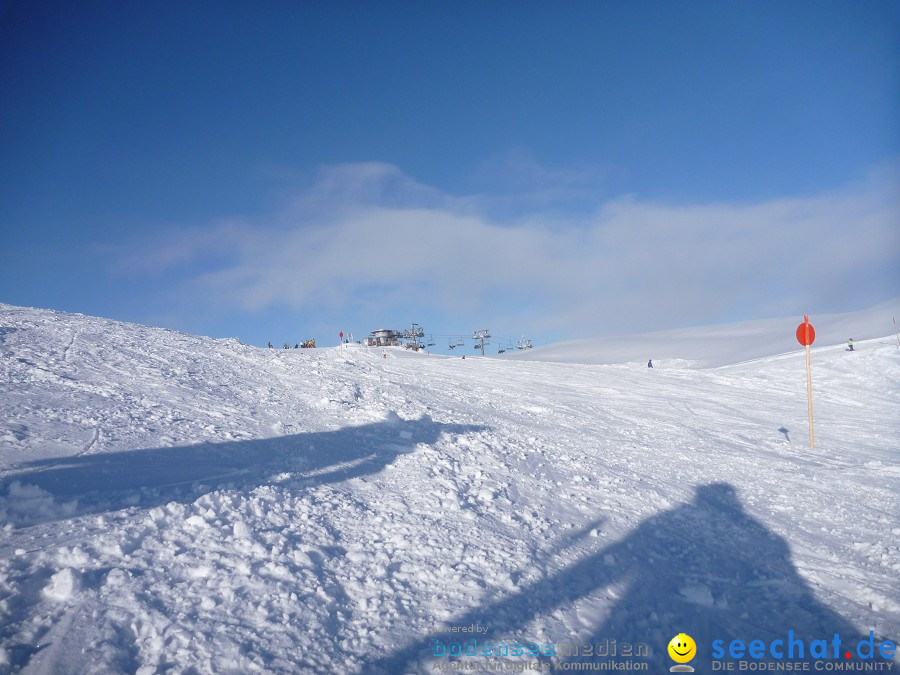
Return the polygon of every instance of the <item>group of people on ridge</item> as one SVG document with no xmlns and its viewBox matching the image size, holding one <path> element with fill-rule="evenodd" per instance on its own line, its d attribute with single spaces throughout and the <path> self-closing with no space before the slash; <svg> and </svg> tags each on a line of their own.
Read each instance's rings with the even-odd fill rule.
<svg viewBox="0 0 900 675">
<path fill-rule="evenodd" d="M 298 343 L 293 346 L 293 349 L 304 348 L 316 348 L 316 342 L 313 338 L 309 340 L 306 340 L 301 343 Z M 291 349 L 290 345 L 284 342 L 283 349 Z M 269 341 L 267 347 L 272 350 L 274 347 L 271 341 Z"/>
</svg>

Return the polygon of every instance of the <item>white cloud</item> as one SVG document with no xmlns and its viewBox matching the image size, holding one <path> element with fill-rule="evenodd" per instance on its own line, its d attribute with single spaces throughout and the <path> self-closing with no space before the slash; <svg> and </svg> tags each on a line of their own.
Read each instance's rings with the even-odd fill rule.
<svg viewBox="0 0 900 675">
<path fill-rule="evenodd" d="M 897 292 L 900 245 L 896 166 L 874 172 L 866 182 L 830 193 L 747 204 L 668 205 L 625 196 L 600 205 L 588 216 L 532 215 L 512 221 L 498 219 L 472 205 L 491 198 L 458 198 L 421 184 L 389 165 L 370 163 L 326 168 L 280 212 L 258 219 L 221 222 L 183 232 L 172 232 L 139 251 L 144 270 L 180 269 L 189 280 L 185 290 L 200 302 L 256 310 L 282 305 L 296 310 L 332 308 L 350 312 L 364 304 L 372 311 L 393 306 L 427 307 L 468 320 L 475 316 L 490 316 L 518 327 L 527 321 L 538 332 L 560 324 L 569 335 L 612 330 L 635 330 L 798 311 L 838 298 L 852 300 L 862 284 L 894 284 L 882 294 L 870 288 L 874 302 Z"/>
</svg>

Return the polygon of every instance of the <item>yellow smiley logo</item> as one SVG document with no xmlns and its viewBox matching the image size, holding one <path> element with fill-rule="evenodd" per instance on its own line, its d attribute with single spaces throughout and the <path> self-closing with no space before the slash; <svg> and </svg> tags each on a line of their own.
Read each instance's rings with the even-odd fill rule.
<svg viewBox="0 0 900 675">
<path fill-rule="evenodd" d="M 689 635 L 681 633 L 672 638 L 668 645 L 668 652 L 673 661 L 683 664 L 689 662 L 696 654 L 696 645 L 693 639 Z"/>
</svg>

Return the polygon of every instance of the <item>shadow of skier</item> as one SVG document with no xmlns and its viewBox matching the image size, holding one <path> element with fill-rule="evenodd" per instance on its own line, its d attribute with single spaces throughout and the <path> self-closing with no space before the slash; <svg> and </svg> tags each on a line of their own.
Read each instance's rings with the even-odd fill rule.
<svg viewBox="0 0 900 675">
<path fill-rule="evenodd" d="M 308 433 L 254 440 L 135 450 L 36 460 L 18 465 L 0 484 L 0 513 L 6 512 L 8 520 L 20 525 L 29 525 L 137 505 L 147 508 L 173 501 L 191 502 L 203 494 L 226 487 L 248 490 L 285 477 L 300 486 L 315 486 L 378 473 L 402 455 L 413 452 L 418 444 L 434 444 L 442 434 L 463 434 L 484 430 L 481 426 L 437 423 L 426 417 L 409 421 L 393 420 L 323 432 Z M 66 499 L 72 507 L 65 508 Z"/>
<path fill-rule="evenodd" d="M 552 643 L 554 656 L 542 659 L 547 669 L 561 671 L 593 669 L 588 664 L 628 661 L 647 664 L 647 672 L 664 673 L 674 664 L 667 654 L 667 642 L 682 631 L 695 639 L 698 654 L 692 663 L 705 673 L 712 669 L 711 641 L 722 639 L 726 653 L 731 640 L 784 641 L 786 658 L 788 631 L 808 646 L 813 639 L 829 640 L 838 633 L 843 647 L 853 647 L 868 636 L 819 601 L 793 565 L 786 541 L 744 512 L 732 485 L 717 483 L 698 487 L 693 501 L 649 519 L 622 540 L 558 572 L 493 603 L 473 609 L 447 623 L 460 626 L 477 624 L 491 628 L 481 643 Z M 371 672 L 428 672 L 440 658 L 432 636 L 426 636 L 371 664 Z M 570 634 L 553 615 L 560 609 L 573 610 L 581 616 L 606 616 L 599 625 Z M 532 621 L 546 628 L 547 639 L 534 639 Z M 755 663 L 798 660 L 776 659 L 767 653 Z M 609 653 L 613 639 L 618 647 L 616 657 Z M 631 649 L 632 656 L 622 656 L 624 647 Z M 554 627 L 564 634 L 552 636 Z"/>
</svg>

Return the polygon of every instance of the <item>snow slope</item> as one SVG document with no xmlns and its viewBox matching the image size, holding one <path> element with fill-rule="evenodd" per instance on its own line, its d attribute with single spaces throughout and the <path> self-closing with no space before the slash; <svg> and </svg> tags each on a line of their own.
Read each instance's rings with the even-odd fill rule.
<svg viewBox="0 0 900 675">
<path fill-rule="evenodd" d="M 690 633 L 698 643 L 697 671 L 709 672 L 712 639 L 784 639 L 788 630 L 810 638 L 900 638 L 900 456 L 900 352 L 892 336 L 866 340 L 848 316 L 838 339 L 813 350 L 816 448 L 809 449 L 804 351 L 774 342 L 768 350 L 716 356 L 712 370 L 664 360 L 664 341 L 648 336 L 637 362 L 607 365 L 415 355 L 398 350 L 268 350 L 73 314 L 0 306 L 0 672 L 51 673 L 192 672 L 426 673 L 468 666 L 480 672 L 531 667 L 565 671 L 584 662 L 635 663 L 668 672 L 667 642 L 678 632 Z M 494 651 L 452 661 L 438 653 L 472 641 Z M 716 347 L 705 332 L 683 333 L 687 345 Z M 523 643 L 538 653 L 496 657 L 502 647 Z M 740 344 L 740 326 L 720 327 L 720 337 Z M 858 352 L 843 351 L 848 325 L 854 326 Z M 582 346 L 572 359 L 604 360 Z M 622 653 L 642 645 L 649 653 L 636 659 Z M 658 369 L 645 368 L 647 355 L 661 359 Z"/>
<path fill-rule="evenodd" d="M 795 337 L 795 329 L 803 320 L 803 315 L 794 317 L 662 331 L 636 335 L 585 339 L 562 342 L 508 355 L 504 358 L 587 364 L 610 364 L 670 360 L 695 367 L 715 367 L 796 351 L 798 344 Z M 891 334 L 894 328 L 892 317 L 900 317 L 900 297 L 865 310 L 843 314 L 811 316 L 810 320 L 816 331 L 815 345 L 846 345 L 850 337 L 857 341 L 877 338 Z"/>
</svg>

